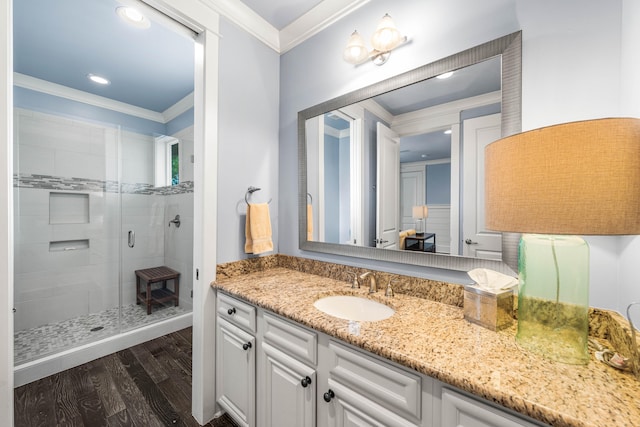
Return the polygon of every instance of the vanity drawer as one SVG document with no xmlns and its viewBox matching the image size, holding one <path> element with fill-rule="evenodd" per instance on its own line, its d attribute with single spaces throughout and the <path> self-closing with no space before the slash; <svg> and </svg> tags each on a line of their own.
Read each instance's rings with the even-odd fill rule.
<svg viewBox="0 0 640 427">
<path fill-rule="evenodd" d="M 330 382 L 335 382 L 350 389 L 392 412 L 414 421 L 421 419 L 421 378 L 418 374 L 404 370 L 378 359 L 366 355 L 356 350 L 344 346 L 333 341 L 329 342 L 329 374 Z"/>
<path fill-rule="evenodd" d="M 243 329 L 254 334 L 256 331 L 256 311 L 255 307 L 235 298 L 220 292 L 217 293 L 217 312 L 218 316 Z"/>
<path fill-rule="evenodd" d="M 271 314 L 265 312 L 263 316 L 264 320 L 263 337 L 264 341 L 271 344 L 302 362 L 305 362 L 313 366 L 317 366 L 317 334 Z"/>
</svg>

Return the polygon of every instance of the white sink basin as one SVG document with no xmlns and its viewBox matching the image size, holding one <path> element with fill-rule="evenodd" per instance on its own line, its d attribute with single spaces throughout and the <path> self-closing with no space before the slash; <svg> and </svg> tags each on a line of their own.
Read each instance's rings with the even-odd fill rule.
<svg viewBox="0 0 640 427">
<path fill-rule="evenodd" d="M 317 309 L 325 313 L 338 318 L 359 321 L 378 321 L 386 319 L 390 317 L 395 313 L 394 309 L 386 305 L 373 300 L 356 296 L 348 296 L 342 295 L 340 296 L 329 296 L 317 300 L 314 305 Z"/>
</svg>

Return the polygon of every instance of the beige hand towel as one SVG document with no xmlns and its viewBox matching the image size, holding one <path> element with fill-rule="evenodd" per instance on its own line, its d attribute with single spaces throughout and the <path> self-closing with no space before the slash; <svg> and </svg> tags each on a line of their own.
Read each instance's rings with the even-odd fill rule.
<svg viewBox="0 0 640 427">
<path fill-rule="evenodd" d="M 311 204 L 307 204 L 307 241 L 313 241 L 313 207 Z"/>
<path fill-rule="evenodd" d="M 262 204 L 249 204 L 247 211 L 245 229 L 246 242 L 245 243 L 245 253 L 249 253 L 258 254 L 271 251 L 273 250 L 272 235 L 268 202 Z"/>
<path fill-rule="evenodd" d="M 399 245 L 400 249 L 405 249 L 405 241 L 406 237 L 411 236 L 416 234 L 416 233 L 415 229 L 410 229 L 402 231 L 399 234 Z"/>
</svg>

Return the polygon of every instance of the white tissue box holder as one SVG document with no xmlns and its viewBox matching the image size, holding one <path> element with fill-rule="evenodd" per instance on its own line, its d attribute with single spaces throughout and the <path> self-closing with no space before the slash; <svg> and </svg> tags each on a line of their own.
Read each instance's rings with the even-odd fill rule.
<svg viewBox="0 0 640 427">
<path fill-rule="evenodd" d="M 464 318 L 471 323 L 477 324 L 491 330 L 496 331 L 503 329 L 509 326 L 513 323 L 513 289 L 501 290 L 496 293 L 490 292 L 473 285 L 464 285 Z"/>
</svg>

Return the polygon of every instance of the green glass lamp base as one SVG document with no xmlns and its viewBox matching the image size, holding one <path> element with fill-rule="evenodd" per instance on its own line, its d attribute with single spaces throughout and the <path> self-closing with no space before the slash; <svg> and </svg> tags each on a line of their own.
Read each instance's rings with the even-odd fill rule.
<svg viewBox="0 0 640 427">
<path fill-rule="evenodd" d="M 578 236 L 557 236 L 524 234 L 520 242 L 519 266 L 520 276 L 520 287 L 518 301 L 518 329 L 516 340 L 521 347 L 556 361 L 569 364 L 587 364 L 589 360 L 588 341 L 589 250 L 585 241 Z"/>
</svg>

